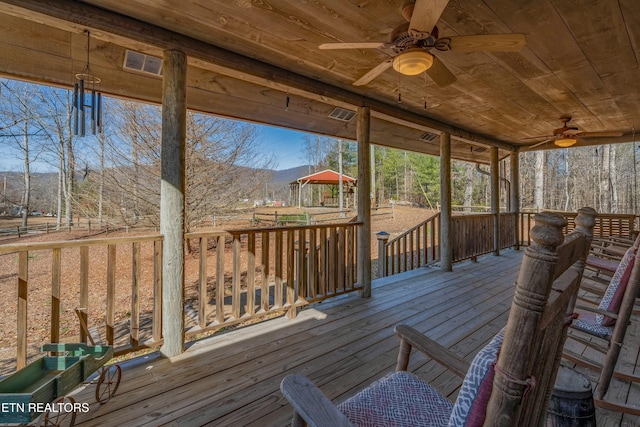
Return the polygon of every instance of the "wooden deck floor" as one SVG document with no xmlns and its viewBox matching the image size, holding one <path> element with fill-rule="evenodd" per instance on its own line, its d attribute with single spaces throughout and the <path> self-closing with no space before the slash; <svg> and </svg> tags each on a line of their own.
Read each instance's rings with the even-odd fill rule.
<svg viewBox="0 0 640 427">
<path fill-rule="evenodd" d="M 394 368 L 399 342 L 392 332 L 394 324 L 410 324 L 437 341 L 470 359 L 506 322 L 516 276 L 522 253 L 517 251 L 505 251 L 501 257 L 483 257 L 476 263 L 457 264 L 449 274 L 429 267 L 374 282 L 373 297 L 365 300 L 355 295 L 342 296 L 305 309 L 295 320 L 275 319 L 197 342 L 181 356 L 168 360 L 153 354 L 124 364 L 122 382 L 116 396 L 103 406 L 92 404 L 89 413 L 78 415 L 77 426 L 96 426 L 284 426 L 289 424 L 291 409 L 279 391 L 279 383 L 286 374 L 297 372 L 307 375 L 334 401 L 342 401 Z M 461 381 L 432 362 L 414 353 L 410 368 L 453 400 Z M 81 402 L 92 402 L 93 388 L 87 387 L 76 391 L 74 398 Z M 621 415 L 615 420 L 607 415 L 607 422 L 598 425 L 621 425 Z M 636 425 L 637 420 L 629 419 L 625 425 Z"/>
</svg>

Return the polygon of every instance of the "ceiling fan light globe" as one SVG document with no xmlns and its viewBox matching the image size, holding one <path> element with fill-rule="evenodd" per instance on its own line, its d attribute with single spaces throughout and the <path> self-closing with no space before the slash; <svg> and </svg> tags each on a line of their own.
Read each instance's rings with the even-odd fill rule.
<svg viewBox="0 0 640 427">
<path fill-rule="evenodd" d="M 428 52 L 422 49 L 418 48 L 416 49 L 410 49 L 397 55 L 393 61 L 393 68 L 400 73 L 406 75 L 417 75 L 429 69 L 433 64 L 433 56 Z"/>
<path fill-rule="evenodd" d="M 575 144 L 576 144 L 577 140 L 575 138 L 567 137 L 563 137 L 554 141 L 554 145 L 564 148 L 569 147 Z"/>
</svg>

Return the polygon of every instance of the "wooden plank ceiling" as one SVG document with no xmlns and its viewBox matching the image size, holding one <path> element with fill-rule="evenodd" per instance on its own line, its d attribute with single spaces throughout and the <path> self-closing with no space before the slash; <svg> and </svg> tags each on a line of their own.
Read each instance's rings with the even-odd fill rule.
<svg viewBox="0 0 640 427">
<path fill-rule="evenodd" d="M 443 130 L 452 133 L 454 158 L 488 163 L 488 146 L 498 146 L 501 159 L 511 151 L 544 141 L 561 124 L 558 117 L 569 114 L 581 132 L 616 131 L 624 134 L 619 138 L 585 138 L 587 144 L 633 141 L 640 119 L 640 73 L 638 57 L 640 50 L 640 3 L 636 0 L 450 0 L 437 23 L 440 37 L 485 34 L 525 34 L 526 46 L 518 52 L 432 52 L 458 80 L 443 88 L 424 75 L 402 76 L 391 67 L 363 87 L 351 84 L 393 54 L 387 49 L 320 50 L 320 43 L 389 41 L 393 29 L 406 22 L 400 11 L 407 0 L 163 0 L 89 0 L 81 2 L 70 0 L 0 0 L 0 75 L 67 87 L 86 66 L 87 29 L 91 38 L 90 64 L 92 73 L 103 79 L 99 87 L 105 94 L 159 103 L 162 78 L 123 69 L 126 49 L 162 58 L 163 48 L 180 47 L 189 55 L 188 104 L 195 110 L 343 138 L 355 138 L 355 121 L 338 121 L 327 116 L 336 106 L 352 110 L 361 104 L 372 107 L 372 143 L 434 154 L 439 152 L 438 134 Z M 427 132 L 437 136 L 431 141 L 419 139 Z M 536 149 L 554 147 L 550 141 Z"/>
</svg>

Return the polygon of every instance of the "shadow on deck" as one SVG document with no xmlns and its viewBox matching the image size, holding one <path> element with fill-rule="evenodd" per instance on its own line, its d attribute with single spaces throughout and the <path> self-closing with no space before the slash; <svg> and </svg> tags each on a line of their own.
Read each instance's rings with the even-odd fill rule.
<svg viewBox="0 0 640 427">
<path fill-rule="evenodd" d="M 400 323 L 409 324 L 470 360 L 475 354 L 506 322 L 522 252 L 506 250 L 501 257 L 487 256 L 474 263 L 469 262 L 457 264 L 453 272 L 443 272 L 434 268 L 425 268 L 374 281 L 373 298 L 363 299 L 354 294 L 342 296 L 305 308 L 295 320 L 279 318 L 196 342 L 184 354 L 170 360 L 153 354 L 124 363 L 122 382 L 116 395 L 105 405 L 92 404 L 89 412 L 78 416 L 77 424 L 83 426 L 153 426 L 164 425 L 187 426 L 282 426 L 290 424 L 291 408 L 279 391 L 279 382 L 289 373 L 297 372 L 309 376 L 333 401 L 342 401 L 395 368 L 399 340 L 393 335 L 393 327 Z M 438 365 L 417 354 L 412 357 L 410 369 L 428 381 L 453 401 L 461 381 Z M 91 402 L 94 389 L 87 387 L 77 390 L 74 396 L 79 402 Z M 611 417 L 607 425 L 621 425 L 621 415 L 615 423 Z"/>
</svg>

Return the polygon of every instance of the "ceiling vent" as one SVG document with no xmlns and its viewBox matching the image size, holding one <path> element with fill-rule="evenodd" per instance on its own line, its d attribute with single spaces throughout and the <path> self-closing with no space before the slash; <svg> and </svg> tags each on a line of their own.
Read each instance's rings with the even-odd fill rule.
<svg viewBox="0 0 640 427">
<path fill-rule="evenodd" d="M 129 50 L 126 50 L 123 68 L 127 70 L 158 76 L 162 76 L 162 59 L 137 52 Z"/>
<path fill-rule="evenodd" d="M 472 151 L 475 152 L 480 153 L 485 151 L 488 149 L 485 147 L 472 147 Z"/>
<path fill-rule="evenodd" d="M 335 107 L 333 111 L 328 115 L 329 117 L 339 121 L 348 122 L 352 120 L 355 116 L 356 112 L 351 110 L 345 109 L 339 107 Z"/>
<path fill-rule="evenodd" d="M 421 135 L 419 139 L 427 142 L 431 142 L 437 139 L 438 137 L 438 135 L 433 133 L 427 132 L 425 132 L 425 133 Z"/>
</svg>

